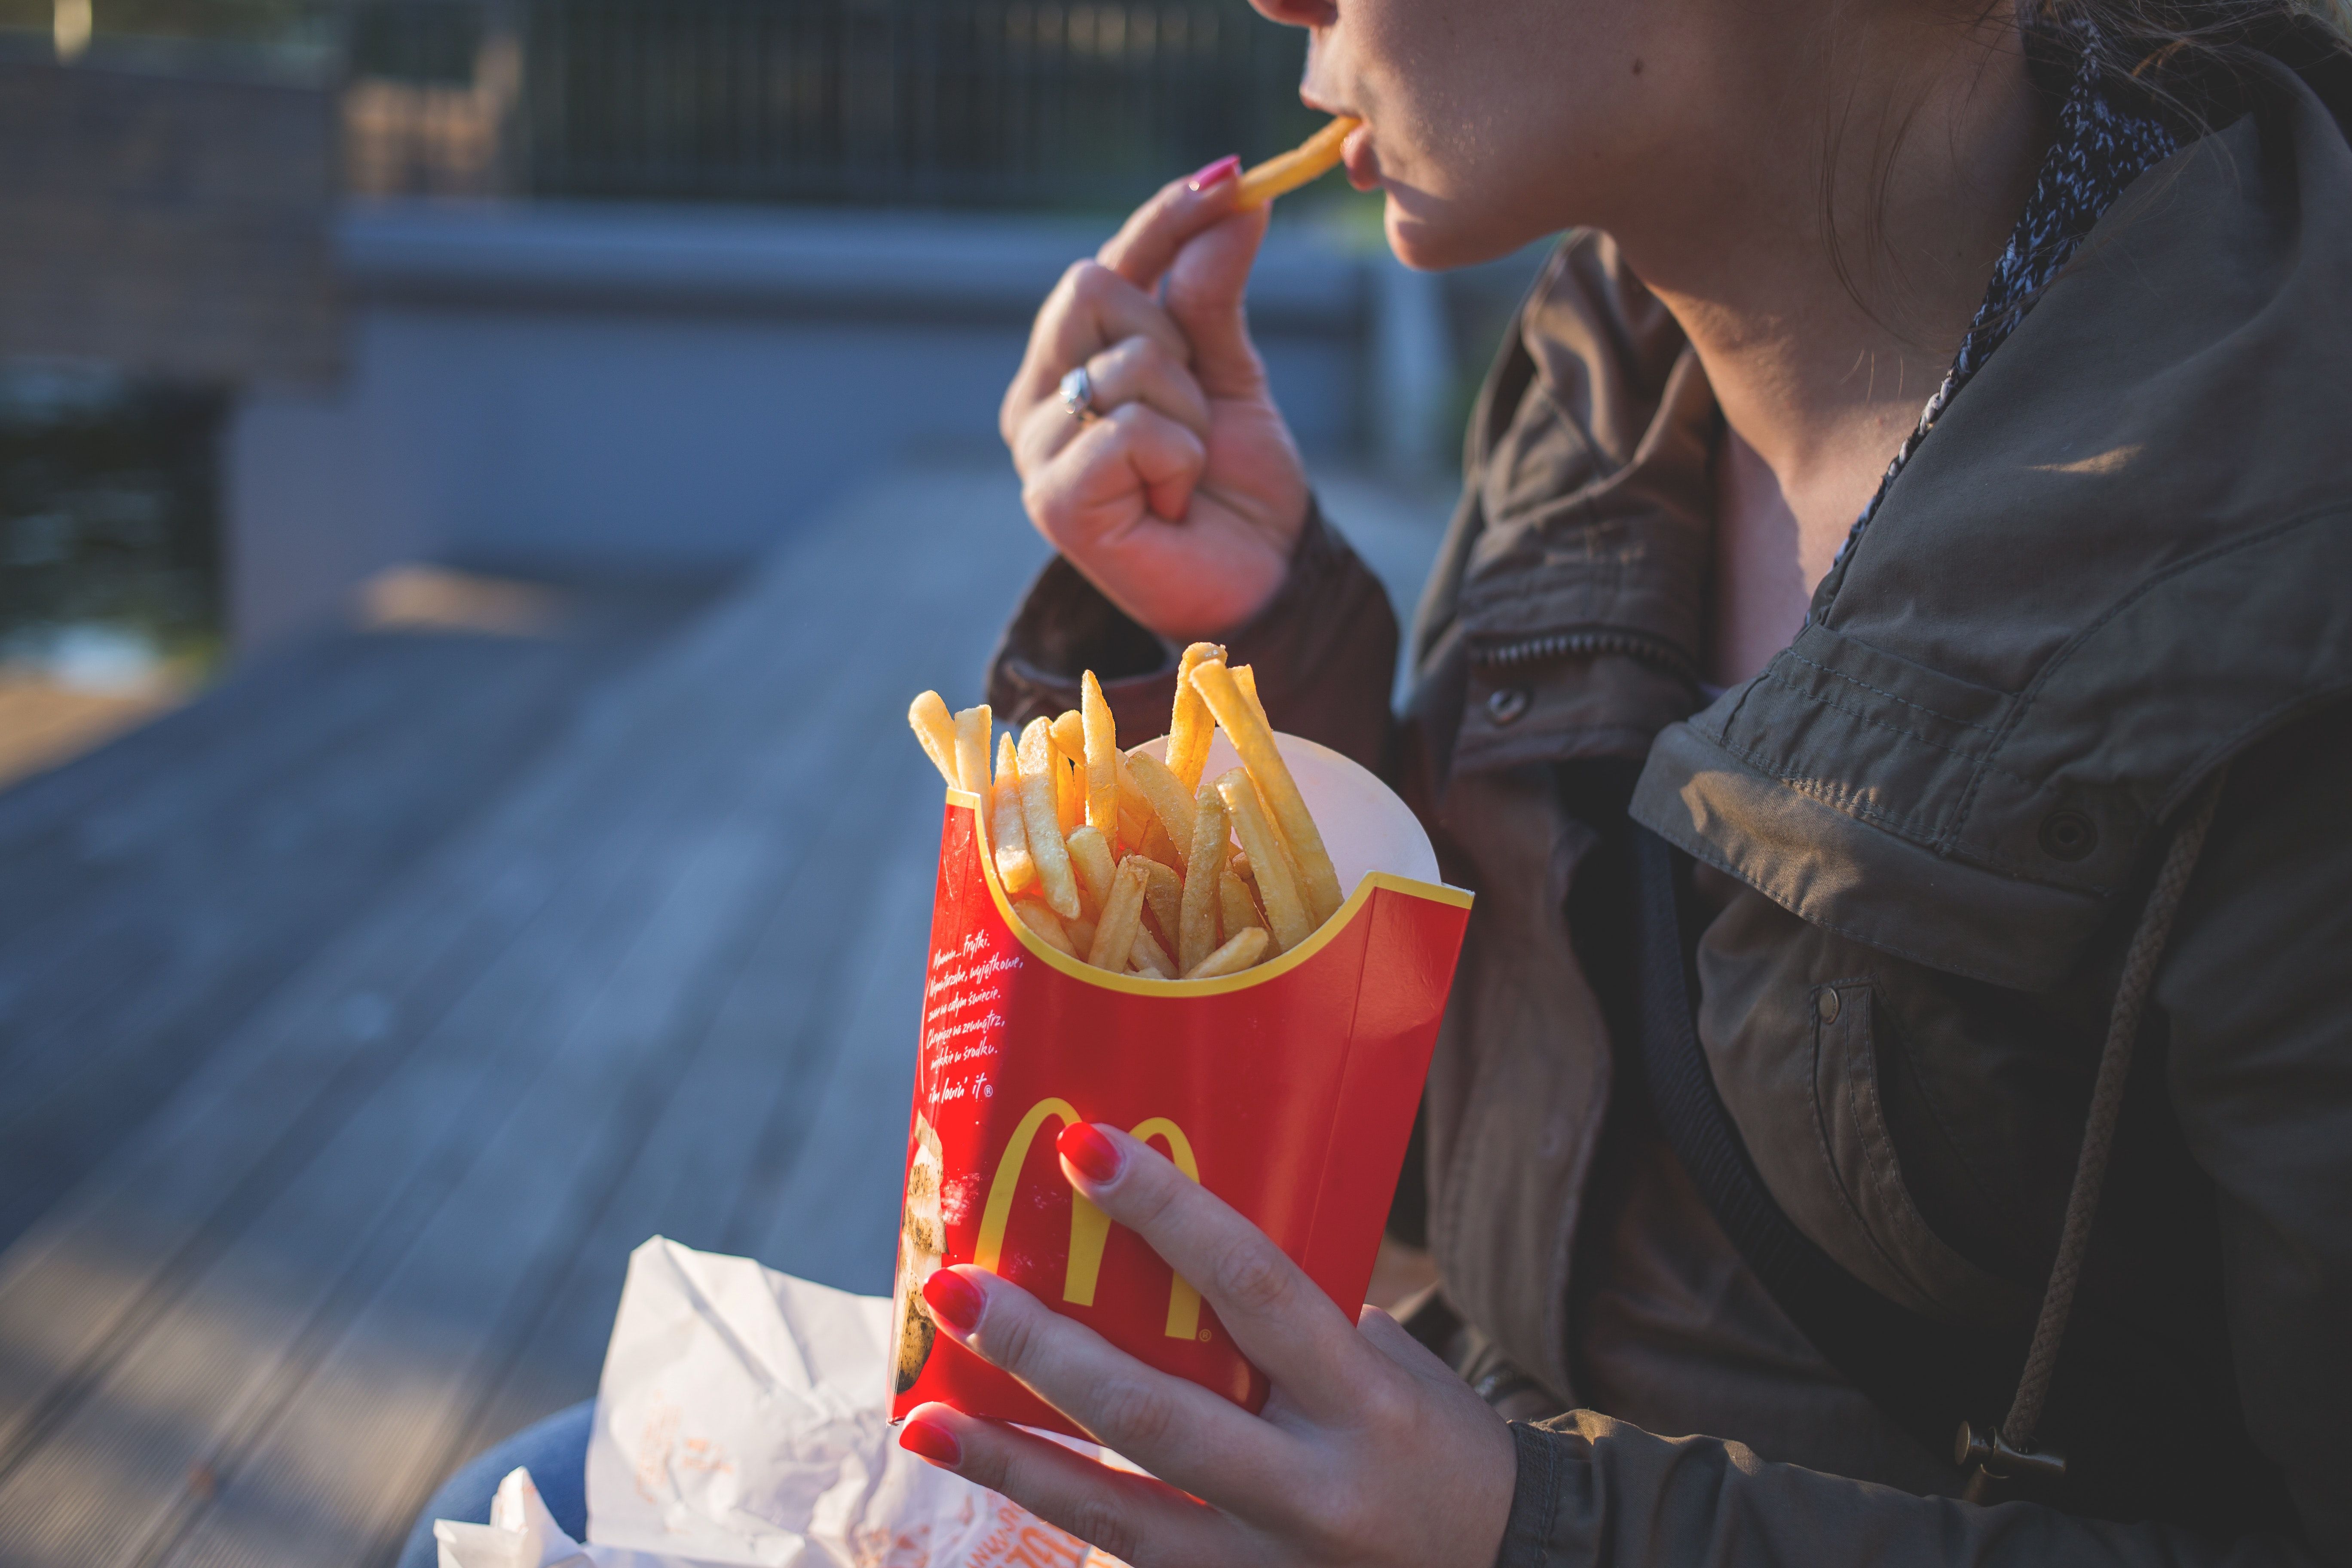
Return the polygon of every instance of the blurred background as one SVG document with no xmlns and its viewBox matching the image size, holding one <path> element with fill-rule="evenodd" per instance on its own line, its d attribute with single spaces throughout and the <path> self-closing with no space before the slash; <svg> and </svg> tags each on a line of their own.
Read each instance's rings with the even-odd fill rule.
<svg viewBox="0 0 2352 1568">
<path fill-rule="evenodd" d="M 1228 152 L 1260 159 L 1313 129 L 1295 96 L 1303 41 L 1234 0 L 0 0 L 0 1564 L 389 1563 L 414 1511 L 449 1467 L 533 1418 L 592 1394 L 628 1248 L 657 1231 L 859 1291 L 887 1291 L 930 890 L 937 787 L 900 718 L 916 689 L 973 702 L 995 634 L 1044 556 L 994 434 L 995 405 L 1045 289 L 1150 189 Z M 1251 289 L 1252 321 L 1327 509 L 1409 608 L 1450 506 L 1467 405 L 1538 256 L 1436 278 L 1402 269 L 1380 245 L 1378 204 L 1330 179 L 1284 203 Z"/>
</svg>

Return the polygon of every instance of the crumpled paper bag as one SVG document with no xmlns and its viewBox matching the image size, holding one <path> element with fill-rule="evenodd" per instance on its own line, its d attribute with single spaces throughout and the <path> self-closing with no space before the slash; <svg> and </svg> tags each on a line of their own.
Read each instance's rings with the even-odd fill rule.
<svg viewBox="0 0 2352 1568">
<path fill-rule="evenodd" d="M 698 1568 L 711 1563 L 774 1568 L 1118 1568 L 1118 1563 L 1003 1499 L 904 1453 L 887 1417 L 890 1300 L 853 1295 L 772 1271 L 750 1259 L 701 1253 L 656 1236 L 633 1253 L 601 1380 L 587 1465 L 588 1544 L 572 1542 L 547 1513 L 526 1470 L 517 1469 L 502 1482 L 488 1526 L 436 1521 L 441 1568 Z M 1117 1464 L 1100 1449 L 1070 1445 Z"/>
</svg>

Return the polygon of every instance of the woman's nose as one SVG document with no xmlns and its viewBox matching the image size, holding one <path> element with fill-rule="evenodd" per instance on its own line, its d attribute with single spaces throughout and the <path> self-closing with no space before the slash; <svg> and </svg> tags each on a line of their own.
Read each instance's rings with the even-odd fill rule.
<svg viewBox="0 0 2352 1568">
<path fill-rule="evenodd" d="M 1250 0 L 1253 6 L 1268 18 L 1281 24 L 1309 28 L 1326 26 L 1335 19 L 1337 7 L 1333 0 Z"/>
</svg>

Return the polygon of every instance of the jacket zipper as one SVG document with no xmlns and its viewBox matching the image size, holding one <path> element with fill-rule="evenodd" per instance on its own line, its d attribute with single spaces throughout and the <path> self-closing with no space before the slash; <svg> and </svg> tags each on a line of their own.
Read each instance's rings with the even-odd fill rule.
<svg viewBox="0 0 2352 1568">
<path fill-rule="evenodd" d="M 1688 658 L 1669 641 L 1640 633 L 1620 630 L 1585 630 L 1548 634 L 1473 649 L 1473 660 L 1476 664 L 1507 668 L 1565 658 L 1615 654 L 1632 658 L 1686 680 L 1696 680 L 1696 673 Z"/>
</svg>

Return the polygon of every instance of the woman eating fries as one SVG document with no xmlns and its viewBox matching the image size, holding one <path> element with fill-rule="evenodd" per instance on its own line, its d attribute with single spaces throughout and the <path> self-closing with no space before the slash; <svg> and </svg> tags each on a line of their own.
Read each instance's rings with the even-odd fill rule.
<svg viewBox="0 0 2352 1568">
<path fill-rule="evenodd" d="M 1397 632 L 1381 588 L 1319 510 L 1249 335 L 1244 288 L 1268 220 L 1226 159 L 1162 190 L 1047 298 L 1001 416 L 1034 523 L 1061 552 L 1019 610 L 992 677 L 994 713 L 1017 724 L 1077 706 L 1079 671 L 1097 670 L 1125 730 L 1156 733 L 1184 644 L 1223 642 L 1290 727 L 1381 769 L 1421 809 L 1453 879 L 1479 894 L 1400 1215 L 1424 1207 L 1442 1288 L 1406 1310 L 1343 1314 L 1251 1226 L 1121 1131 L 1074 1127 L 1061 1143 L 1067 1179 L 1192 1279 L 1275 1390 L 1259 1415 L 1122 1359 L 1082 1326 L 973 1267 L 940 1271 L 925 1289 L 941 1331 L 1012 1372 L 1149 1474 L 1113 1472 L 1039 1437 L 927 1405 L 901 1441 L 1137 1564 L 2352 1563 L 2352 55 L 2317 0 L 1256 0 L 1311 36 L 1305 100 L 1343 117 L 1348 178 L 1385 196 L 1389 242 L 1414 268 L 1461 267 L 1564 231 L 1490 374 L 1469 428 L 1467 485 L 1410 639 L 1415 691 L 1402 719 L 1388 708 Z"/>
</svg>

